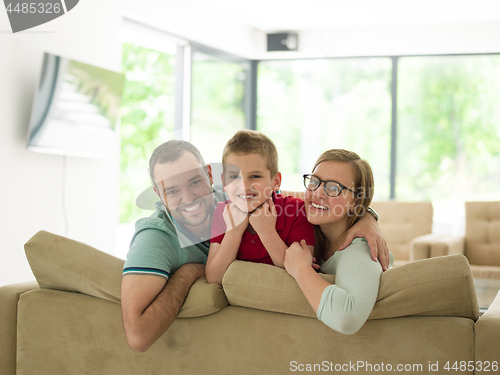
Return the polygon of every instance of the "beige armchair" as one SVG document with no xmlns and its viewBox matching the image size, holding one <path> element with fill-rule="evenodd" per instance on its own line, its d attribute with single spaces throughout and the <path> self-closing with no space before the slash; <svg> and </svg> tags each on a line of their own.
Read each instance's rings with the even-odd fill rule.
<svg viewBox="0 0 500 375">
<path fill-rule="evenodd" d="M 394 267 L 411 261 L 426 258 L 428 256 L 422 256 L 415 258 L 410 251 L 412 244 L 416 241 L 425 241 L 425 238 L 432 232 L 433 214 L 433 208 L 431 202 L 415 202 L 383 201 L 378 202 L 372 202 L 371 206 L 379 215 L 379 223 L 380 229 L 388 245 L 390 251 L 394 257 Z"/>
<path fill-rule="evenodd" d="M 488 307 L 500 289 L 500 201 L 494 202 L 465 202 L 466 225 L 465 236 L 442 235 L 430 236 L 413 243 L 413 257 L 426 258 L 461 253 L 465 255 L 469 262 L 474 279 L 480 307 Z"/>
</svg>

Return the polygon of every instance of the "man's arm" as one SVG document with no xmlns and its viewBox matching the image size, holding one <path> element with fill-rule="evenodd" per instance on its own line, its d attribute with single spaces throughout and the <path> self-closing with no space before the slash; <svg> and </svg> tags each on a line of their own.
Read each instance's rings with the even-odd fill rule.
<svg viewBox="0 0 500 375">
<path fill-rule="evenodd" d="M 132 349 L 142 352 L 146 351 L 168 328 L 179 312 L 192 285 L 196 280 L 205 276 L 205 266 L 201 264 L 189 263 L 183 265 L 172 275 L 168 281 L 162 277 L 150 275 L 125 275 L 122 280 L 121 293 L 121 300 L 123 320 L 127 341 Z"/>
</svg>

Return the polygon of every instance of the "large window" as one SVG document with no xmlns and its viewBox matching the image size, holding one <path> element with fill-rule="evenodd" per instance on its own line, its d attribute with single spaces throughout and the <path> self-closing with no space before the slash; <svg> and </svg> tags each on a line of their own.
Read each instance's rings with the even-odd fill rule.
<svg viewBox="0 0 500 375">
<path fill-rule="evenodd" d="M 301 174 L 311 172 L 312 166 L 321 153 L 332 148 L 343 148 L 357 152 L 361 157 L 368 160 L 372 166 L 376 182 L 376 199 L 389 199 L 390 149 L 391 137 L 391 59 L 374 59 L 355 59 L 280 61 L 261 62 L 259 67 L 258 92 L 258 117 L 257 128 L 272 138 L 278 147 L 280 170 L 283 174 L 282 185 L 285 190 L 303 190 Z"/>
<path fill-rule="evenodd" d="M 463 219 L 464 201 L 500 199 L 500 109 L 499 105 L 500 87 L 500 55 L 484 55 L 480 56 L 446 56 L 399 58 L 397 165 L 396 196 L 398 200 L 432 200 L 435 208 L 435 222 L 457 224 Z"/>
<path fill-rule="evenodd" d="M 284 175 L 282 186 L 288 190 L 302 189 L 300 175 L 309 170 L 320 153 L 329 148 L 343 148 L 355 151 L 370 162 L 375 174 L 375 200 L 389 199 L 391 190 L 395 193 L 394 199 L 408 201 L 431 200 L 434 207 L 435 231 L 456 233 L 463 230 L 464 202 L 474 200 L 500 200 L 500 107 L 497 100 L 500 95 L 500 55 L 394 57 L 394 66 L 388 57 L 368 58 L 291 60 L 260 62 L 258 80 L 258 117 L 257 128 L 270 136 L 277 145 L 280 157 L 280 169 Z M 396 117 L 391 115 L 393 102 L 397 104 Z M 390 95 L 397 90 L 396 98 Z M 391 180 L 391 168 L 394 174 Z"/>
<path fill-rule="evenodd" d="M 134 205 L 137 194 L 133 191 L 126 168 L 134 151 L 152 140 L 167 140 L 173 137 L 189 140 L 199 148 L 207 162 L 220 162 L 224 144 L 239 129 L 255 127 L 270 137 L 278 147 L 280 170 L 283 174 L 282 188 L 286 190 L 303 190 L 301 175 L 310 172 L 315 161 L 322 152 L 331 148 L 343 148 L 355 151 L 372 165 L 375 177 L 375 200 L 395 199 L 408 201 L 431 200 L 434 206 L 435 222 L 442 225 L 438 231 L 456 232 L 463 228 L 463 202 L 470 200 L 500 200 L 500 108 L 497 104 L 500 93 L 500 55 L 427 56 L 315 59 L 268 61 L 251 61 L 201 45 L 184 41 L 178 44 L 159 42 L 163 48 L 156 49 L 148 45 L 140 46 L 141 38 L 136 44 L 123 43 L 123 68 L 126 78 L 122 117 L 122 176 L 120 206 L 121 223 L 131 222 L 148 214 Z"/>
<path fill-rule="evenodd" d="M 190 141 L 197 146 L 207 163 L 213 162 L 221 163 L 223 146 L 236 131 L 245 128 L 245 100 L 246 86 L 248 79 L 248 63 L 237 62 L 210 54 L 194 51 L 192 56 L 191 105 L 191 118 Z"/>
<path fill-rule="evenodd" d="M 134 169 L 129 167 L 133 164 L 142 162 L 142 160 L 130 160 L 136 156 L 140 158 L 144 156 L 136 151 L 152 140 L 165 137 L 174 130 L 175 88 L 175 45 L 173 45 L 171 53 L 164 52 L 129 43 L 122 43 L 123 61 L 123 70 L 126 76 L 122 107 L 121 142 L 121 172 L 120 195 L 120 223 L 134 222 L 148 213 L 137 207 L 135 201 L 139 190 L 149 184 L 147 169 L 140 170 L 139 175 L 134 175 Z"/>
<path fill-rule="evenodd" d="M 154 195 L 142 193 L 151 185 L 148 170 L 148 160 L 153 150 L 163 142 L 173 139 L 186 139 L 197 146 L 207 162 L 221 162 L 223 145 L 236 131 L 247 127 L 249 107 L 248 103 L 249 61 L 199 44 L 190 45 L 185 41 L 168 40 L 157 31 L 148 29 L 129 22 L 123 30 L 122 59 L 122 69 L 126 77 L 122 106 L 121 139 L 120 224 L 118 237 L 131 237 L 132 224 L 138 219 L 147 216 L 153 212 L 138 207 L 135 202 L 139 196 L 148 208 L 153 208 Z M 124 255 L 127 241 L 123 241 L 119 254 Z"/>
</svg>

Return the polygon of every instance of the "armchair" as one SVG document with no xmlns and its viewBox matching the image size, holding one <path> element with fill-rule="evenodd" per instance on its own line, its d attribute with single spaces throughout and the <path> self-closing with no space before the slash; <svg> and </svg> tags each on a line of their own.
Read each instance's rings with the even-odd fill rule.
<svg viewBox="0 0 500 375">
<path fill-rule="evenodd" d="M 371 203 L 371 205 L 379 215 L 379 223 L 380 229 L 395 260 L 393 266 L 398 266 L 415 260 L 427 258 L 429 256 L 422 256 L 414 257 L 410 250 L 412 242 L 420 241 L 432 232 L 433 212 L 433 208 L 431 202 L 416 202 L 380 201 Z"/>
<path fill-rule="evenodd" d="M 466 225 L 465 236 L 441 235 L 432 235 L 421 238 L 413 243 L 412 256 L 419 259 L 463 253 L 469 261 L 473 276 L 480 307 L 488 307 L 500 289 L 500 201 L 494 202 L 465 202 Z"/>
</svg>

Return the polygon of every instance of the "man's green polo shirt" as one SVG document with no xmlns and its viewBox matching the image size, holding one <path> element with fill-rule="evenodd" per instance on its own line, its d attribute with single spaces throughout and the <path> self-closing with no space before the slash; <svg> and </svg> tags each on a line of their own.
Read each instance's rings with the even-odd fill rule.
<svg viewBox="0 0 500 375">
<path fill-rule="evenodd" d="M 165 212 L 165 207 L 160 201 L 155 204 L 156 210 L 150 217 L 141 219 L 136 222 L 136 230 L 131 242 L 129 251 L 124 266 L 123 275 L 137 274 L 142 275 L 155 275 L 167 278 L 185 263 L 199 263 L 206 264 L 209 246 L 209 239 L 205 241 L 182 247 L 179 241 L 178 234 L 183 228 L 179 226 L 175 227 L 170 219 Z M 216 194 L 216 201 L 223 199 Z M 184 236 L 184 243 L 188 237 Z"/>
</svg>

